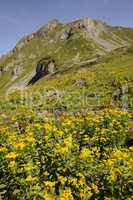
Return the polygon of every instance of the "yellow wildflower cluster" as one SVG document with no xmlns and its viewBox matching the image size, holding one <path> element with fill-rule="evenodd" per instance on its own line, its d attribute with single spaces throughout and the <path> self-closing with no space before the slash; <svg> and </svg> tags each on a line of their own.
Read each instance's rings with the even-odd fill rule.
<svg viewBox="0 0 133 200">
<path fill-rule="evenodd" d="M 68 188 L 62 191 L 59 199 L 62 200 L 73 200 L 74 199 L 72 195 L 71 190 L 72 189 Z"/>
<path fill-rule="evenodd" d="M 34 111 L 23 110 L 14 117 L 12 113 L 4 117 L 0 116 L 0 169 L 1 177 L 0 184 L 4 189 L 4 199 L 27 199 L 66 200 L 77 200 L 102 199 L 106 200 L 115 199 L 133 199 L 132 186 L 133 174 L 132 170 L 133 162 L 133 148 L 130 144 L 130 138 L 132 135 L 132 130 L 130 127 L 132 124 L 132 116 L 129 112 L 112 109 L 106 109 L 88 113 L 83 115 L 79 113 L 72 115 L 64 115 L 56 119 L 52 116 L 49 118 L 44 116 L 40 119 Z"/>
<path fill-rule="evenodd" d="M 14 152 L 11 152 L 5 155 L 6 160 L 7 159 L 15 159 L 18 155 L 18 154 Z"/>
</svg>

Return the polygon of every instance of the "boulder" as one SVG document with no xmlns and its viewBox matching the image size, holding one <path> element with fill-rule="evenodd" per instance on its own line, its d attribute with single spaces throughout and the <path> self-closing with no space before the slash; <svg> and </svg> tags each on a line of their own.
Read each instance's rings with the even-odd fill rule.
<svg viewBox="0 0 133 200">
<path fill-rule="evenodd" d="M 75 80 L 73 84 L 74 86 L 81 87 L 87 86 L 87 84 L 85 80 L 86 79 L 78 79 L 80 80 Z"/>
<path fill-rule="evenodd" d="M 53 91 L 49 91 L 47 95 L 48 99 L 48 102 L 53 102 L 54 100 L 54 102 L 60 98 L 62 96 L 60 92 L 56 90 L 57 91 L 53 90 L 55 91 L 51 90 Z"/>
<path fill-rule="evenodd" d="M 55 69 L 55 63 L 52 59 L 52 62 L 51 60 L 47 66 L 47 72 L 51 74 L 54 73 Z"/>
<path fill-rule="evenodd" d="M 65 106 L 60 106 L 56 108 L 55 107 L 54 113 L 56 117 L 60 117 L 61 115 L 65 115 L 67 112 L 67 107 Z"/>
</svg>

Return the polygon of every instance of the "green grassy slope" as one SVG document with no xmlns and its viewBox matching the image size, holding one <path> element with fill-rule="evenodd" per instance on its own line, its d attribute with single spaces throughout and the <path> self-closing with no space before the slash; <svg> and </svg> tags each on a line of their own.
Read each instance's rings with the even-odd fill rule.
<svg viewBox="0 0 133 200">
<path fill-rule="evenodd" d="M 46 76 L 45 78 L 40 79 L 37 83 L 32 86 L 29 86 L 20 92 L 21 91 L 14 92 L 10 97 L 11 102 L 16 104 L 16 108 L 19 104 L 29 106 L 33 109 L 37 109 L 53 111 L 63 106 L 66 106 L 68 111 L 75 111 L 73 112 L 81 111 L 86 112 L 93 109 L 99 109 L 105 107 L 118 107 L 122 108 L 126 100 L 124 100 L 125 96 L 128 98 L 128 108 L 131 109 L 132 108 L 133 94 L 133 61 L 132 57 L 131 48 L 129 49 L 121 49 L 118 54 L 116 50 L 108 54 L 103 57 L 98 59 L 96 63 L 76 64 L 71 66 L 68 70 L 64 69 L 55 74 Z M 115 100 L 114 95 L 119 88 L 122 92 L 121 96 Z M 126 91 L 124 93 L 122 88 L 126 88 Z"/>
</svg>

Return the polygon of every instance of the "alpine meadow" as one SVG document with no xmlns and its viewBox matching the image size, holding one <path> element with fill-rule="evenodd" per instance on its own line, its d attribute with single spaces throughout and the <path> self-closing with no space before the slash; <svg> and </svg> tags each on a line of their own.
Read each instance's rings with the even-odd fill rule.
<svg viewBox="0 0 133 200">
<path fill-rule="evenodd" d="M 129 28 L 120 26 L 113 26 L 99 20 L 95 20 L 86 16 L 85 18 L 67 23 L 63 23 L 56 19 L 49 22 L 33 33 L 22 38 L 11 51 L 0 57 L 0 199 L 3 200 L 119 200 L 133 200 L 133 28 Z"/>
</svg>

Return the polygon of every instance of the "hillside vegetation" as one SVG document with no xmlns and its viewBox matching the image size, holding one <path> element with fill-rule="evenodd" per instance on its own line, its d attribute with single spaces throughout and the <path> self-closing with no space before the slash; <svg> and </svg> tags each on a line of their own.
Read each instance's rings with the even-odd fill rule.
<svg viewBox="0 0 133 200">
<path fill-rule="evenodd" d="M 132 170 L 133 162 L 133 110 L 132 106 L 133 96 L 133 28 L 116 27 L 112 27 L 100 21 L 86 18 L 65 24 L 55 20 L 51 21 L 36 32 L 23 38 L 16 44 L 15 48 L 5 55 L 0 58 L 0 178 L 0 199 L 5 200 L 42 200 L 133 200 L 133 174 Z"/>
</svg>

